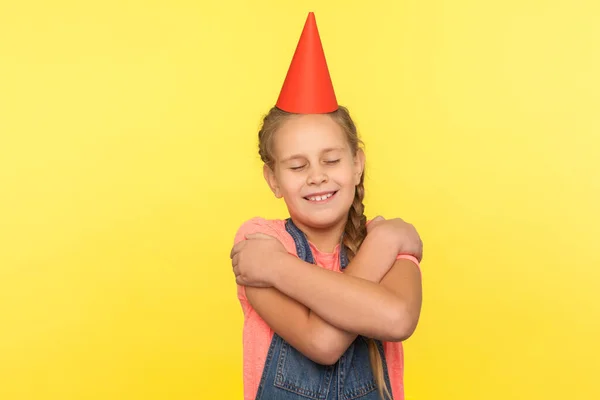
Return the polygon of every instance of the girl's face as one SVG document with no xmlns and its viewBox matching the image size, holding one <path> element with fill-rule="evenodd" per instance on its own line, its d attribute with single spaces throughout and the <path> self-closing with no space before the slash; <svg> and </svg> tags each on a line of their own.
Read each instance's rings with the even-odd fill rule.
<svg viewBox="0 0 600 400">
<path fill-rule="evenodd" d="M 275 134 L 273 148 L 275 162 L 273 171 L 265 165 L 264 175 L 276 197 L 284 199 L 290 214 L 295 220 L 306 226 L 319 229 L 327 228 L 345 222 L 355 194 L 355 187 L 359 184 L 364 166 L 364 154 L 361 150 L 353 154 L 343 130 L 330 116 L 322 114 L 296 115 L 287 119 Z"/>
</svg>

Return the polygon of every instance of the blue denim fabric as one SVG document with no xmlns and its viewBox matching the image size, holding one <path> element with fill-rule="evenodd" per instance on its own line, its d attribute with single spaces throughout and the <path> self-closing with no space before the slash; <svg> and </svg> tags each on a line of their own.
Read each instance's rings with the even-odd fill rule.
<svg viewBox="0 0 600 400">
<path fill-rule="evenodd" d="M 323 400 L 349 400 L 353 399 L 368 400 L 380 400 L 374 377 L 371 370 L 367 342 L 365 337 L 359 336 L 334 365 L 328 366 L 317 364 L 306 357 L 290 345 L 282 338 L 275 333 L 269 348 L 256 399 L 261 400 L 304 400 L 308 399 Z M 310 263 L 315 263 L 307 238 L 304 234 L 289 218 L 286 222 L 286 230 L 293 237 L 299 258 Z M 382 342 L 376 341 L 382 359 L 386 384 L 390 387 L 389 378 Z M 340 252 L 340 265 L 342 269 L 347 266 L 348 262 L 345 250 L 342 245 Z"/>
</svg>

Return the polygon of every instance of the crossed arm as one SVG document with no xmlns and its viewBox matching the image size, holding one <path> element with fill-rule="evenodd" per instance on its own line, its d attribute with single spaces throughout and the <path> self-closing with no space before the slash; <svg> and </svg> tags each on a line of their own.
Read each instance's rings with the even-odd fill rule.
<svg viewBox="0 0 600 400">
<path fill-rule="evenodd" d="M 246 295 L 253 308 L 275 332 L 310 359 L 321 364 L 334 364 L 357 336 L 361 335 L 385 341 L 401 341 L 409 337 L 417 326 L 421 305 L 421 281 L 419 268 L 411 261 L 406 259 L 396 259 L 398 252 L 397 244 L 391 243 L 383 230 L 375 230 L 367 235 L 358 253 L 343 273 L 333 272 L 305 262 L 287 253 L 269 254 L 269 262 L 278 264 L 272 279 L 272 287 L 258 287 L 246 286 Z"/>
</svg>

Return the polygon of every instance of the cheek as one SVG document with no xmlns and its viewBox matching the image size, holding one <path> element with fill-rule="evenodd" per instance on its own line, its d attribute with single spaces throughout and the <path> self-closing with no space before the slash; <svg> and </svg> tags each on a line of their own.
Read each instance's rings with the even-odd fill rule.
<svg viewBox="0 0 600 400">
<path fill-rule="evenodd" d="M 354 196 L 356 184 L 355 177 L 353 173 L 347 169 L 338 172 L 333 178 L 337 184 L 343 189 L 343 194 L 345 199 L 351 202 Z"/>
<path fill-rule="evenodd" d="M 345 167 L 345 168 L 338 170 L 335 175 L 338 183 L 339 184 L 345 187 L 348 186 L 355 186 L 355 176 L 354 171 L 353 169 L 349 167 Z"/>
<path fill-rule="evenodd" d="M 295 174 L 289 173 L 283 173 L 280 180 L 281 183 L 280 188 L 284 194 L 296 194 L 301 191 L 305 180 L 300 174 L 294 173 Z"/>
</svg>

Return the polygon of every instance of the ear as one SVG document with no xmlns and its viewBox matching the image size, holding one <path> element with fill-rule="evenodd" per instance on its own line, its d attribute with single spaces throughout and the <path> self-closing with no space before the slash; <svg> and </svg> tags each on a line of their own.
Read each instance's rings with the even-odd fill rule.
<svg viewBox="0 0 600 400">
<path fill-rule="evenodd" d="M 356 154 L 354 158 L 355 180 L 355 185 L 359 185 L 361 178 L 361 177 L 364 172 L 365 160 L 365 154 L 363 150 L 359 148 L 356 153 Z"/>
<path fill-rule="evenodd" d="M 281 198 L 282 196 L 280 192 L 279 185 L 278 183 L 274 172 L 268 165 L 264 164 L 263 167 L 263 175 L 267 183 L 274 194 L 276 198 Z"/>
</svg>

